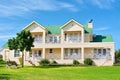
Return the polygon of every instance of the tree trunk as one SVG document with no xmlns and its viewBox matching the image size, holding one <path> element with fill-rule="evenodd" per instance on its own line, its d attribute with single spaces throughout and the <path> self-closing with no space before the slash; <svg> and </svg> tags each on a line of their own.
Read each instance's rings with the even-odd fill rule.
<svg viewBox="0 0 120 80">
<path fill-rule="evenodd" d="M 24 66 L 24 51 L 22 51 L 22 69 Z"/>
</svg>

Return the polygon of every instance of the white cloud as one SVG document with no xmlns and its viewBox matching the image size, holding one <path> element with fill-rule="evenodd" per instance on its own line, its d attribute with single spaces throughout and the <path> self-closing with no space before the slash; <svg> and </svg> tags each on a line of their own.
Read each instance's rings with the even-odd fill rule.
<svg viewBox="0 0 120 80">
<path fill-rule="evenodd" d="M 0 39 L 7 39 L 17 36 L 15 35 L 3 35 L 5 36 L 0 35 Z"/>
<path fill-rule="evenodd" d="M 75 6 L 69 3 L 56 0 L 0 0 L 0 10 L 1 16 L 4 15 L 6 16 L 19 15 L 17 14 L 21 15 L 25 13 L 34 12 L 35 10 L 46 11 L 53 11 L 63 9 L 71 10 L 72 11 L 76 11 L 77 10 Z"/>
<path fill-rule="evenodd" d="M 79 3 L 87 6 L 88 5 L 93 5 L 99 7 L 101 9 L 108 9 L 112 8 L 112 5 L 117 1 L 115 0 L 75 0 Z"/>
<path fill-rule="evenodd" d="M 104 31 L 110 29 L 107 27 L 100 27 L 102 28 L 97 28 L 93 30 L 95 31 Z"/>
</svg>

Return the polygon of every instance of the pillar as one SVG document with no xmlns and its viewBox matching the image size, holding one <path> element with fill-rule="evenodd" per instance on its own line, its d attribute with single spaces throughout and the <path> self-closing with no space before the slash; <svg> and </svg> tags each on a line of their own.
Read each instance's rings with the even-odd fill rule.
<svg viewBox="0 0 120 80">
<path fill-rule="evenodd" d="M 64 48 L 61 48 L 61 60 L 65 59 L 64 58 Z"/>
<path fill-rule="evenodd" d="M 42 53 L 42 58 L 45 59 L 45 48 L 43 48 Z"/>
<path fill-rule="evenodd" d="M 84 63 L 84 47 L 82 47 L 81 50 L 81 55 L 82 57 L 81 58 Z"/>
</svg>

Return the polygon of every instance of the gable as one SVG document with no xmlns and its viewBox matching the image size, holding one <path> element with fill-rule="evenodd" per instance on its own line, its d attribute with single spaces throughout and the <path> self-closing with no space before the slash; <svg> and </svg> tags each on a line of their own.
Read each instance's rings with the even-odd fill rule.
<svg viewBox="0 0 120 80">
<path fill-rule="evenodd" d="M 63 26 L 62 29 L 65 31 L 82 31 L 84 29 L 83 26 L 72 20 L 73 21 L 71 21 Z"/>
<path fill-rule="evenodd" d="M 44 32 L 45 30 L 45 28 L 38 24 L 39 23 L 33 22 L 32 23 L 28 25 L 28 26 L 23 29 L 26 30 L 30 30 L 30 32 Z"/>
</svg>

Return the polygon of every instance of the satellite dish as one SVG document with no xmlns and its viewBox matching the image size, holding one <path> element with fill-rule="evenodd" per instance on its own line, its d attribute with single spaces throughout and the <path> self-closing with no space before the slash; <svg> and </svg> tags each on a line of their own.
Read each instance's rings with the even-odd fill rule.
<svg viewBox="0 0 120 80">
<path fill-rule="evenodd" d="M 93 22 L 93 19 L 92 19 L 88 22 L 91 23 Z"/>
</svg>

